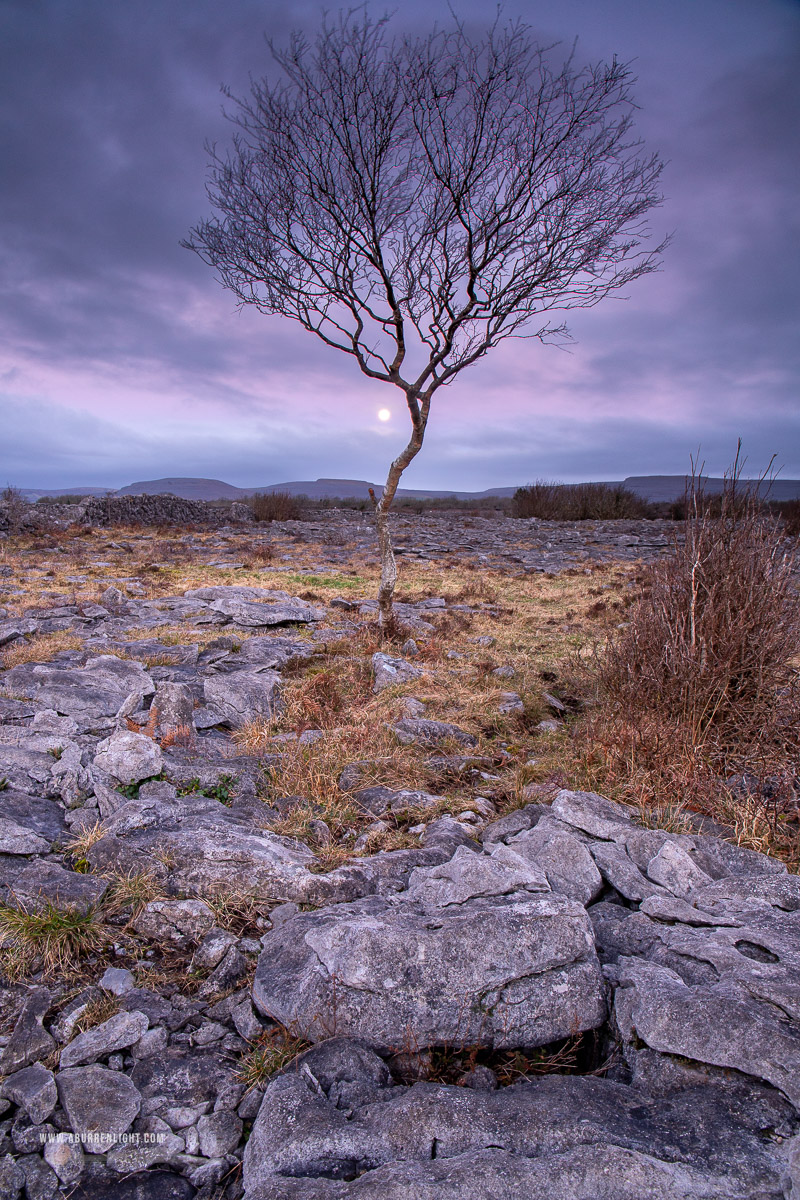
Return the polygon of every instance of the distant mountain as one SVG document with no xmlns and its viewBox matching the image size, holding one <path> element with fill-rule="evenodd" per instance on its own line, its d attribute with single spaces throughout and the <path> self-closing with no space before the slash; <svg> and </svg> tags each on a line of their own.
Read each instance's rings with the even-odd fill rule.
<svg viewBox="0 0 800 1200">
<path fill-rule="evenodd" d="M 33 502 L 42 497 L 55 497 L 64 495 L 81 497 L 88 496 L 101 496 L 116 493 L 113 488 L 93 486 L 76 486 L 53 489 L 30 489 L 20 488 L 19 490 L 25 499 Z"/>
<path fill-rule="evenodd" d="M 690 477 L 683 475 L 656 475 L 652 476 L 634 476 L 624 479 L 624 486 L 650 502 L 672 502 L 681 498 L 684 494 Z M 762 497 L 778 502 L 800 498 L 800 479 L 777 479 L 770 482 L 766 481 L 757 488 Z M 719 494 L 722 490 L 725 482 L 723 478 L 702 476 L 698 480 L 706 494 Z M 741 480 L 742 484 L 757 484 L 757 480 Z"/>
<path fill-rule="evenodd" d="M 229 499 L 234 500 L 245 498 L 258 489 L 242 489 L 219 480 L 193 477 L 171 477 L 132 483 L 118 490 L 115 494 L 120 496 L 146 494 L 154 495 L 161 494 L 170 494 L 184 499 L 201 500 Z"/>
<path fill-rule="evenodd" d="M 220 480 L 192 477 L 171 477 L 133 483 L 118 490 L 93 486 L 55 489 L 19 489 L 31 502 L 43 496 L 74 495 L 82 496 L 154 494 L 168 493 L 185 499 L 202 500 L 243 500 L 256 493 L 284 492 L 294 496 L 304 495 L 314 500 L 327 499 L 368 498 L 371 486 L 379 496 L 383 486 L 363 480 L 328 478 L 284 482 L 248 488 L 240 488 Z M 605 481 L 609 487 L 623 485 L 645 500 L 653 502 L 670 502 L 682 498 L 688 479 L 685 475 L 628 476 L 624 481 Z M 517 488 L 513 486 L 472 491 L 417 489 L 398 489 L 398 499 L 433 499 L 453 497 L 462 500 L 475 500 L 512 497 Z M 800 498 L 800 479 L 779 479 L 759 486 L 760 495 L 778 501 Z M 717 477 L 702 477 L 702 484 L 707 493 L 715 494 L 722 490 L 724 479 Z"/>
<path fill-rule="evenodd" d="M 316 480 L 290 481 L 250 488 L 239 488 L 219 480 L 188 477 L 171 477 L 155 480 L 136 482 L 119 490 L 116 494 L 122 495 L 167 493 L 187 499 L 207 500 L 224 499 L 244 499 L 256 493 L 284 492 L 294 496 L 304 495 L 315 500 L 321 499 L 368 498 L 370 487 L 380 496 L 382 485 L 354 479 L 321 478 Z M 512 496 L 516 488 L 508 487 L 475 492 L 444 490 L 398 489 L 398 498 L 444 498 L 475 499 L 497 496 Z"/>
</svg>

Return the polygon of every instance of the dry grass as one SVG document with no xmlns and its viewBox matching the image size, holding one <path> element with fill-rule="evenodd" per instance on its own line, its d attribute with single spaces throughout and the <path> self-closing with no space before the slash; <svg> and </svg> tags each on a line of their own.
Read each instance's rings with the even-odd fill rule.
<svg viewBox="0 0 800 1200">
<path fill-rule="evenodd" d="M 73 869 L 80 873 L 87 873 L 90 868 L 88 857 L 88 853 L 92 846 L 102 839 L 106 832 L 103 822 L 98 820 L 91 826 L 82 829 L 67 839 L 62 845 L 62 849 L 66 856 L 71 860 Z"/>
<path fill-rule="evenodd" d="M 284 672 L 285 707 L 279 721 L 254 725 L 237 736 L 243 751 L 282 754 L 281 766 L 273 770 L 269 797 L 300 796 L 304 802 L 279 825 L 291 836 L 310 839 L 324 870 L 353 855 L 352 844 L 372 823 L 337 787 L 338 774 L 348 762 L 369 761 L 361 786 L 377 783 L 444 793 L 446 811 L 461 812 L 474 794 L 489 795 L 501 813 L 533 799 L 549 800 L 559 786 L 594 788 L 635 805 L 647 821 L 685 829 L 694 809 L 717 812 L 743 844 L 777 847 L 791 841 L 792 823 L 774 795 L 767 804 L 720 793 L 720 779 L 731 764 L 754 775 L 777 776 L 789 756 L 763 733 L 784 705 L 767 705 L 768 689 L 760 695 L 759 740 L 721 737 L 718 717 L 725 705 L 693 703 L 692 733 L 712 727 L 713 735 L 676 742 L 676 718 L 633 704 L 659 653 L 643 653 L 641 664 L 629 656 L 632 703 L 603 702 L 583 710 L 579 702 L 592 689 L 586 680 L 595 660 L 610 664 L 629 631 L 616 627 L 634 613 L 631 602 L 645 593 L 631 588 L 635 566 L 592 563 L 550 577 L 453 564 L 445 553 L 437 562 L 403 562 L 398 600 L 417 601 L 434 595 L 478 609 L 473 614 L 425 614 L 436 627 L 432 634 L 414 634 L 421 652 L 415 662 L 427 672 L 421 680 L 373 696 L 369 657 L 379 648 L 398 654 L 401 640 L 382 646 L 375 624 L 337 609 L 321 624 L 328 638 L 310 664 Z M 136 575 L 148 600 L 211 584 L 244 584 L 327 597 L 338 592 L 353 601 L 375 597 L 378 571 L 373 551 L 354 548 L 328 571 L 328 544 L 303 540 L 274 523 L 266 540 L 251 531 L 223 539 L 213 530 L 72 530 L 6 539 L 0 560 L 13 569 L 0 588 L 27 590 L 27 596 L 0 596 L 0 602 L 13 613 L 31 604 L 97 601 L 114 575 Z M 400 746 L 386 726 L 404 715 L 403 702 L 410 695 L 424 702 L 426 717 L 453 722 L 478 737 L 477 753 L 492 759 L 494 780 L 467 782 L 457 776 L 433 778 L 424 764 L 433 754 L 462 751 L 455 745 L 434 750 Z M 197 644 L 201 649 L 229 630 L 186 627 L 165 610 L 163 626 L 129 631 L 125 640 L 160 640 L 165 646 Z M 82 645 L 75 633 L 47 635 L 5 651 L 14 661 L 45 661 L 57 651 Z M 403 814 L 368 836 L 364 853 L 413 843 L 407 831 L 411 819 Z M 550 713 L 540 699 L 543 688 L 567 702 L 570 714 L 565 730 L 541 735 L 535 725 Z M 271 741 L 275 733 L 322 729 L 326 738 L 309 747 Z M 502 692 L 517 691 L 526 706 L 523 716 L 499 714 Z M 311 822 L 322 818 L 331 828 L 331 844 L 311 836 Z M 243 568 L 210 568 L 206 562 L 225 559 L 224 547 Z M 284 569 L 263 572 L 262 565 L 281 565 L 284 554 L 292 554 Z M 499 667 L 512 667 L 514 676 L 501 679 L 492 673 Z M 792 728 L 780 731 L 786 748 L 794 746 Z M 356 636 L 343 630 L 354 621 L 362 621 Z M 740 690 L 732 707 L 748 707 Z M 741 642 L 751 652 L 764 638 Z M 672 688 L 677 673 L 671 663 L 667 683 Z M 784 638 L 771 627 L 770 645 Z M 106 568 L 93 565 L 92 558 L 112 564 Z M 346 544 L 347 530 L 333 545 Z M 250 635 L 236 630 L 239 643 Z"/>
<path fill-rule="evenodd" d="M 84 1011 L 73 1026 L 73 1035 L 76 1035 L 105 1022 L 118 1013 L 121 1007 L 118 997 L 110 993 L 106 993 L 89 1003 Z"/>
<path fill-rule="evenodd" d="M 287 1067 L 301 1054 L 309 1048 L 309 1043 L 285 1027 L 279 1025 L 266 1031 L 242 1058 L 237 1071 L 237 1078 L 244 1084 L 247 1091 L 266 1085 L 273 1076 Z"/>
<path fill-rule="evenodd" d="M 0 669 L 7 669 L 28 663 L 47 663 L 62 651 L 82 649 L 83 642 L 79 636 L 65 631 L 32 635 L 28 640 L 19 639 L 0 653 Z"/>
<path fill-rule="evenodd" d="M 72 908 L 59 908 L 48 902 L 37 911 L 0 905 L 0 944 L 3 948 L 3 971 L 10 980 L 21 979 L 40 969 L 47 975 L 72 973 L 84 957 L 103 948 L 112 935 L 96 911 L 90 910 L 82 912 Z"/>
</svg>

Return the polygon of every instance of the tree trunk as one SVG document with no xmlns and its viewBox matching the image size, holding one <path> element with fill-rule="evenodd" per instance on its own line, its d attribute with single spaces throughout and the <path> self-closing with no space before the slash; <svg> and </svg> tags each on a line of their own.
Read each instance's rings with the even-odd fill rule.
<svg viewBox="0 0 800 1200">
<path fill-rule="evenodd" d="M 388 516 L 402 473 L 422 447 L 430 400 L 423 401 L 421 411 L 415 396 L 409 395 L 407 399 L 412 418 L 412 435 L 407 445 L 390 466 L 382 496 L 377 501 L 371 492 L 374 505 L 381 570 L 381 577 L 378 595 L 379 617 L 379 626 L 383 636 L 390 631 L 393 623 L 393 598 L 397 577 L 397 568 L 389 529 Z"/>
</svg>

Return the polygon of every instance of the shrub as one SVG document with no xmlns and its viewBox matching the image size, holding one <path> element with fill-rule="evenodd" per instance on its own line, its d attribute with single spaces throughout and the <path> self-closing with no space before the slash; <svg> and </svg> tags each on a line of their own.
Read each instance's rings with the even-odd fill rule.
<svg viewBox="0 0 800 1200">
<path fill-rule="evenodd" d="M 784 531 L 788 536 L 796 536 L 800 534 L 800 499 L 794 499 L 787 501 L 770 503 L 770 510 L 782 519 Z"/>
<path fill-rule="evenodd" d="M 624 486 L 599 483 L 562 484 L 539 480 L 532 484 L 518 489 L 513 496 L 512 513 L 514 517 L 570 521 L 626 519 L 638 519 L 652 515 L 648 503 Z"/>
<path fill-rule="evenodd" d="M 302 498 L 294 496 L 287 492 L 276 491 L 269 493 L 256 493 L 251 496 L 248 501 L 257 521 L 278 521 L 297 520 L 302 518 L 305 507 Z"/>
<path fill-rule="evenodd" d="M 691 481 L 682 538 L 677 538 L 672 552 L 645 570 L 640 595 L 631 607 L 628 622 L 601 657 L 595 670 L 599 714 L 590 720 L 583 735 L 591 757 L 600 758 L 609 776 L 641 798 L 655 800 L 666 786 L 693 807 L 715 806 L 721 783 L 734 771 L 746 771 L 770 786 L 773 802 L 779 792 L 789 798 L 799 742 L 797 672 L 792 660 L 800 653 L 800 616 L 793 573 L 795 559 L 777 520 L 762 509 L 755 485 L 742 486 L 735 467 L 713 509 Z"/>
</svg>

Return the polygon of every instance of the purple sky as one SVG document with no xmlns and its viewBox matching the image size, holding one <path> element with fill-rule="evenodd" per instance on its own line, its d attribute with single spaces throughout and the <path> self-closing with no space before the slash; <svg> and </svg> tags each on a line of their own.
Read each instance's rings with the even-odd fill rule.
<svg viewBox="0 0 800 1200">
<path fill-rule="evenodd" d="M 202 262 L 178 243 L 207 214 L 205 139 L 227 140 L 219 84 L 240 93 L 270 66 L 263 31 L 280 40 L 297 25 L 313 33 L 321 10 L 317 4 L 238 0 L 0 0 L 0 445 L 0 486 L 115 485 L 166 475 L 213 476 L 245 487 L 319 475 L 379 479 L 408 432 L 399 391 L 363 378 L 353 362 L 285 319 L 242 312 Z M 775 453 L 784 477 L 800 477 L 800 202 L 800 2 L 788 0 L 508 0 L 506 15 L 524 17 L 545 39 L 578 40 L 578 59 L 635 58 L 638 131 L 668 162 L 663 179 L 666 203 L 652 218 L 654 234 L 675 233 L 661 272 L 632 284 L 628 296 L 568 317 L 575 342 L 569 353 L 531 341 L 508 341 L 436 397 L 424 449 L 403 479 L 404 486 L 475 489 L 549 479 L 621 478 L 628 474 L 683 473 L 698 446 L 709 473 L 722 473 L 740 435 L 754 473 Z M 449 19 L 446 0 L 405 0 L 394 22 L 401 30 L 421 33 Z M 470 23 L 488 10 L 477 0 L 460 0 L 456 10 Z M 382 406 L 394 414 L 384 425 L 376 417 Z"/>
</svg>

